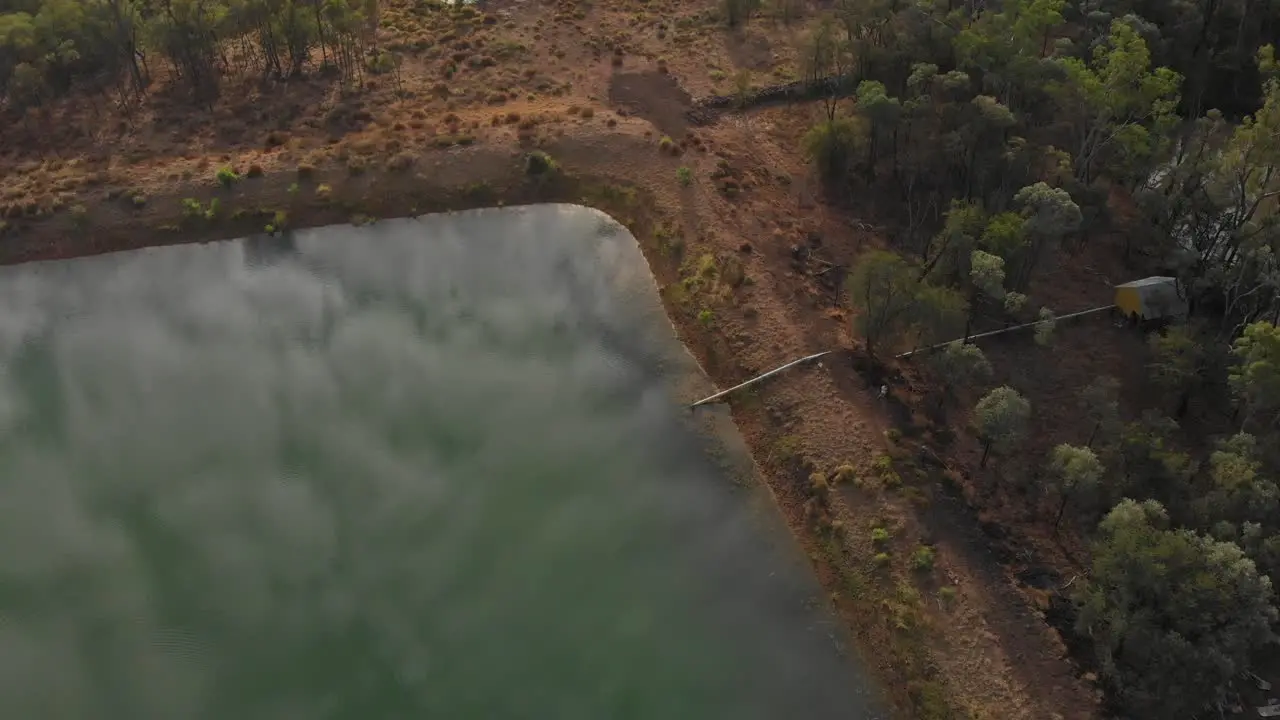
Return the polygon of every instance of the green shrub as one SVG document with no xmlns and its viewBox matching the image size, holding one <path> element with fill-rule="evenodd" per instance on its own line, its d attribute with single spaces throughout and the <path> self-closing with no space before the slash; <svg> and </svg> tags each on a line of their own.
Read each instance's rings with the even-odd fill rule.
<svg viewBox="0 0 1280 720">
<path fill-rule="evenodd" d="M 184 219 L 193 219 L 202 218 L 204 211 L 202 203 L 197 199 L 188 197 L 181 200 L 181 211 Z"/>
<path fill-rule="evenodd" d="M 384 74 L 392 71 L 396 65 L 396 58 L 390 53 L 386 51 L 380 51 L 375 54 L 371 55 L 366 64 L 368 71 L 373 74 Z"/>
<path fill-rule="evenodd" d="M 772 455 L 775 460 L 781 462 L 789 462 L 795 459 L 800 453 L 802 449 L 802 443 L 799 437 L 795 435 L 788 434 L 778 438 L 774 444 Z"/>
<path fill-rule="evenodd" d="M 891 556 L 887 553 L 881 552 L 874 555 L 873 560 L 874 564 L 878 567 L 887 567 L 891 561 Z"/>
<path fill-rule="evenodd" d="M 204 206 L 197 198 L 184 198 L 181 202 L 181 210 L 184 223 L 189 225 L 193 222 L 202 220 L 211 222 L 217 218 L 220 208 L 219 199 L 212 199 L 208 206 Z"/>
<path fill-rule="evenodd" d="M 857 476 L 855 468 L 852 465 L 844 464 L 836 468 L 833 477 L 835 484 L 857 483 Z"/>
<path fill-rule="evenodd" d="M 830 487 L 824 474 L 817 472 L 810 474 L 810 493 L 821 499 L 826 499 L 830 493 Z"/>
<path fill-rule="evenodd" d="M 933 568 L 935 560 L 935 551 L 930 547 L 922 545 L 916 548 L 911 557 L 910 561 L 910 565 L 913 570 L 920 571 L 928 571 Z"/>
<path fill-rule="evenodd" d="M 891 537 L 890 532 L 885 528 L 881 527 L 877 527 L 872 530 L 871 535 L 872 542 L 878 546 L 882 546 L 888 543 Z"/>
<path fill-rule="evenodd" d="M 882 454 L 877 456 L 873 462 L 873 469 L 877 474 L 882 476 L 886 474 L 894 472 L 892 457 Z"/>
<path fill-rule="evenodd" d="M 698 319 L 699 323 L 706 327 L 711 326 L 714 322 L 715 317 L 713 311 L 709 309 L 702 309 L 698 314 Z"/>
<path fill-rule="evenodd" d="M 692 184 L 693 178 L 691 169 L 686 166 L 682 166 L 676 170 L 677 179 L 680 185 L 687 187 Z"/>
<path fill-rule="evenodd" d="M 224 167 L 217 170 L 215 177 L 218 184 L 225 188 L 230 188 L 236 182 L 240 180 L 240 176 L 230 167 Z"/>
<path fill-rule="evenodd" d="M 550 174 L 558 171 L 558 165 L 552 157 L 544 152 L 535 150 L 526 155 L 525 164 L 525 171 L 527 175 L 536 177 Z"/>
</svg>

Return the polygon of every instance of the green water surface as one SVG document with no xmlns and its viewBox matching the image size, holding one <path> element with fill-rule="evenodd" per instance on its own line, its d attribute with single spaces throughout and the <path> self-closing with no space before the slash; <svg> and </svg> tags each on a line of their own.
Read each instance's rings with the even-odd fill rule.
<svg viewBox="0 0 1280 720">
<path fill-rule="evenodd" d="M 779 524 L 726 475 L 676 397 L 691 368 L 662 313 L 634 239 L 600 213 L 570 206 L 539 206 L 300 232 L 292 237 L 164 248 L 0 269 L 0 716 L 8 720 L 382 720 L 452 718 L 556 720 L 876 718 L 876 704 L 820 602 L 815 584 Z"/>
</svg>

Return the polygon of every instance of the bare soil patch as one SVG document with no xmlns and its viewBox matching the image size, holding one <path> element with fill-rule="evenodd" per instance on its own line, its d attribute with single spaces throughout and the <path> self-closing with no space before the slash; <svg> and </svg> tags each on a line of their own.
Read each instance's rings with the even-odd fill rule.
<svg viewBox="0 0 1280 720">
<path fill-rule="evenodd" d="M 677 79 L 669 74 L 655 71 L 616 73 L 610 79 L 608 97 L 611 103 L 649 121 L 664 134 L 673 137 L 682 137 L 687 128 L 685 114 L 692 105 L 692 98 L 680 85 Z"/>
</svg>

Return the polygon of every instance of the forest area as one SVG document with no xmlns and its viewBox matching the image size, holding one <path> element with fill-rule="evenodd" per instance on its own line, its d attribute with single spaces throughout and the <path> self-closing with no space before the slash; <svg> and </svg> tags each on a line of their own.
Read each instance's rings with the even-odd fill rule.
<svg viewBox="0 0 1280 720">
<path fill-rule="evenodd" d="M 1075 628 L 1116 712 L 1128 718 L 1219 717 L 1249 672 L 1280 665 L 1279 603 L 1271 578 L 1280 576 L 1280 129 L 1280 4 L 1273 0 L 924 0 L 834 0 L 830 2 L 719 0 L 714 16 L 722 29 L 769 21 L 795 28 L 800 80 L 823 81 L 819 118 L 795 149 L 810 159 L 833 206 L 869 207 L 892 228 L 885 248 L 864 253 L 851 271 L 847 289 L 863 349 L 874 357 L 1020 322 L 1036 322 L 1035 342 L 1053 345 L 1056 315 L 1081 309 L 1035 307 L 1036 285 L 1055 263 L 1075 263 L 1090 253 L 1113 252 L 1135 275 L 1174 275 L 1189 307 L 1186 319 L 1149 332 L 1141 388 L 1105 376 L 1074 390 L 1085 433 L 1037 458 L 1025 452 L 1029 419 L 1037 410 L 1019 391 L 1001 382 L 978 343 L 953 344 L 920 363 L 938 387 L 931 413 L 971 414 L 984 454 L 1002 484 L 1034 487 L 1043 526 L 1054 535 L 1077 535 L 1090 549 L 1090 575 L 1071 587 Z M 0 123 L 39 124 L 58 103 L 103 102 L 128 115 L 161 90 L 180 93 L 194 111 L 215 101 L 226 78 L 248 76 L 284 88 L 298 76 L 319 74 L 357 93 L 366 74 L 397 73 L 403 59 L 436 52 L 445 81 L 464 69 L 473 48 L 452 54 L 429 43 L 378 45 L 378 0 L 0 0 Z"/>
<path fill-rule="evenodd" d="M 355 3 L 344 0 L 274 0 L 260 1 L 182 0 L 4 0 L 0 5 L 0 97 L 10 112 L 22 113 L 79 92 L 112 97 L 125 110 L 143 100 L 160 67 L 172 71 L 176 86 L 189 92 L 193 101 L 207 104 L 218 96 L 220 81 L 228 75 L 256 74 L 264 79 L 286 80 L 309 70 L 336 75 L 345 84 L 358 85 L 365 71 L 391 71 L 392 55 L 367 53 L 379 16 L 376 0 Z"/>
<path fill-rule="evenodd" d="M 1095 244 L 1109 244 L 1132 271 L 1175 276 L 1189 308 L 1186 318 L 1149 333 L 1142 407 L 1122 415 L 1120 381 L 1105 376 L 1076 391 L 1087 434 L 1040 457 L 1020 458 L 1033 406 L 1020 392 L 999 382 L 978 344 L 957 342 L 924 361 L 938 387 L 935 412 L 954 402 L 957 388 L 974 388 L 973 427 L 982 444 L 981 465 L 1001 456 L 997 483 L 1027 487 L 1048 507 L 1041 521 L 1053 534 L 1079 532 L 1091 546 L 1091 573 L 1071 591 L 1078 611 L 1074 631 L 1087 644 L 1115 711 L 1133 718 L 1211 717 L 1238 705 L 1228 688 L 1276 657 L 1277 601 L 1271 578 L 1280 573 L 1280 220 L 1280 73 L 1274 49 L 1280 6 L 1248 1 L 1170 3 L 1009 0 L 998 5 L 842 3 L 821 19 L 803 47 L 808 78 L 842 77 L 855 102 L 828 97 L 823 118 L 805 137 L 805 149 L 837 201 L 875 192 L 879 207 L 897 207 L 890 249 L 867 252 L 853 268 L 848 287 L 858 332 L 872 356 L 1021 322 L 1035 322 L 1035 342 L 1054 343 L 1055 309 L 1027 305 L 1048 262 L 1075 263 Z"/>
</svg>

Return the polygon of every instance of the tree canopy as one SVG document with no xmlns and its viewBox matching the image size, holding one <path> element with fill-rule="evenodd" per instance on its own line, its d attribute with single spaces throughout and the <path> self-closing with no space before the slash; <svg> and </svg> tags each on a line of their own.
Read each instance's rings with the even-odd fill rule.
<svg viewBox="0 0 1280 720">
<path fill-rule="evenodd" d="M 975 408 L 975 421 L 984 443 L 983 464 L 993 447 L 999 452 L 1007 452 L 1013 449 L 1027 433 L 1027 426 L 1030 416 L 1030 403 L 1016 391 L 1006 386 L 1000 386 L 987 393 L 978 403 Z"/>
<path fill-rule="evenodd" d="M 1278 616 L 1272 604 L 1272 583 L 1235 544 L 1209 538 L 1184 529 L 1173 529 L 1164 508 L 1158 502 L 1125 500 L 1110 511 L 1102 522 L 1094 549 L 1091 580 L 1080 594 L 1079 629 L 1094 639 L 1103 674 L 1128 712 L 1138 717 L 1178 717 L 1193 713 L 1219 697 L 1227 682 L 1247 665 L 1250 653 L 1273 641 L 1272 627 Z"/>
<path fill-rule="evenodd" d="M 365 50 L 371 41 L 378 9 L 376 0 L 31 0 L 22 2 L 8 0 L 0 3 L 0 99 L 20 107 L 37 106 L 79 85 L 118 90 L 125 100 L 145 93 L 161 58 L 197 99 L 207 100 L 217 95 L 221 78 L 229 72 L 249 72 L 280 78 L 294 77 L 308 68 L 334 67 L 346 78 L 357 78 L 366 68 Z"/>
</svg>

